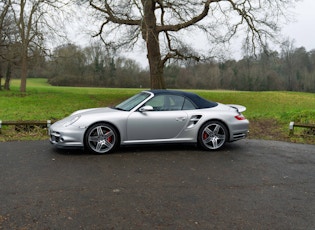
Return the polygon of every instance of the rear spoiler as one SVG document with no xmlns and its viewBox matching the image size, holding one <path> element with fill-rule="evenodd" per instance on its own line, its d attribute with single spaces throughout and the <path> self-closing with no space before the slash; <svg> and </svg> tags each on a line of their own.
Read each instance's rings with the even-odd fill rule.
<svg viewBox="0 0 315 230">
<path fill-rule="evenodd" d="M 246 112 L 246 107 L 241 105 L 229 104 L 226 105 L 229 106 L 235 109 L 240 113 L 244 112 L 245 110 Z"/>
</svg>

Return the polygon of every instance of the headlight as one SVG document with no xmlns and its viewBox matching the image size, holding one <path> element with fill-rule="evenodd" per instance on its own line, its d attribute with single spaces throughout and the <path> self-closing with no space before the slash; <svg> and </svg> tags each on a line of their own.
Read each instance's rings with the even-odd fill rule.
<svg viewBox="0 0 315 230">
<path fill-rule="evenodd" d="M 76 116 L 72 118 L 63 125 L 65 127 L 69 126 L 76 122 L 80 117 L 81 116 Z"/>
</svg>

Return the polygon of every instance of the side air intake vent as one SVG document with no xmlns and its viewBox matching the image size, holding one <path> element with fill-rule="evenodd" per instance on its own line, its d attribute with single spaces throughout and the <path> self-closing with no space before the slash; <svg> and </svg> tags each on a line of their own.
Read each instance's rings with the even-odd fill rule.
<svg viewBox="0 0 315 230">
<path fill-rule="evenodd" d="M 190 118 L 187 128 L 191 128 L 195 126 L 201 118 L 203 116 L 199 115 L 194 115 Z"/>
</svg>

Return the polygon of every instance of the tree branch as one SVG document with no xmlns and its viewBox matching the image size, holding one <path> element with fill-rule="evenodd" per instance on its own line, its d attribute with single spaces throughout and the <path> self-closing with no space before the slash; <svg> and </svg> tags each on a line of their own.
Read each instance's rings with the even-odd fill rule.
<svg viewBox="0 0 315 230">
<path fill-rule="evenodd" d="M 105 14 L 105 17 L 108 22 L 110 22 L 123 25 L 131 25 L 137 26 L 141 25 L 141 20 L 133 20 L 129 18 L 127 19 L 120 18 L 115 16 L 115 12 L 113 10 L 107 2 L 107 0 L 104 1 L 104 7 L 106 8 L 102 8 L 93 3 L 93 0 L 89 0 L 89 4 L 95 9 Z"/>
<path fill-rule="evenodd" d="M 223 0 L 208 0 L 204 3 L 204 7 L 202 12 L 198 15 L 194 17 L 188 21 L 181 23 L 173 25 L 164 25 L 157 27 L 158 32 L 165 31 L 173 31 L 175 32 L 193 25 L 205 18 L 208 15 L 209 9 L 210 4 L 214 2 L 219 2 Z"/>
<path fill-rule="evenodd" d="M 171 51 L 167 53 L 161 61 L 163 65 L 168 61 L 168 60 L 173 59 L 183 60 L 192 59 L 196 60 L 198 62 L 200 61 L 200 57 L 197 56 L 192 54 L 185 54 L 180 51 L 179 50 L 172 47 L 172 41 L 168 32 L 165 32 L 165 34 L 167 39 L 168 49 Z"/>
</svg>

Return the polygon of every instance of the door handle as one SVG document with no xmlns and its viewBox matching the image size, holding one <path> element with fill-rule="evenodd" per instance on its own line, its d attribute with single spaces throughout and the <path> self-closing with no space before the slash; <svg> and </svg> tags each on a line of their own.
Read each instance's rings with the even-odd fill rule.
<svg viewBox="0 0 315 230">
<path fill-rule="evenodd" d="M 177 116 L 176 121 L 181 121 L 181 122 L 186 120 L 186 118 L 184 117 L 178 117 Z"/>
</svg>

